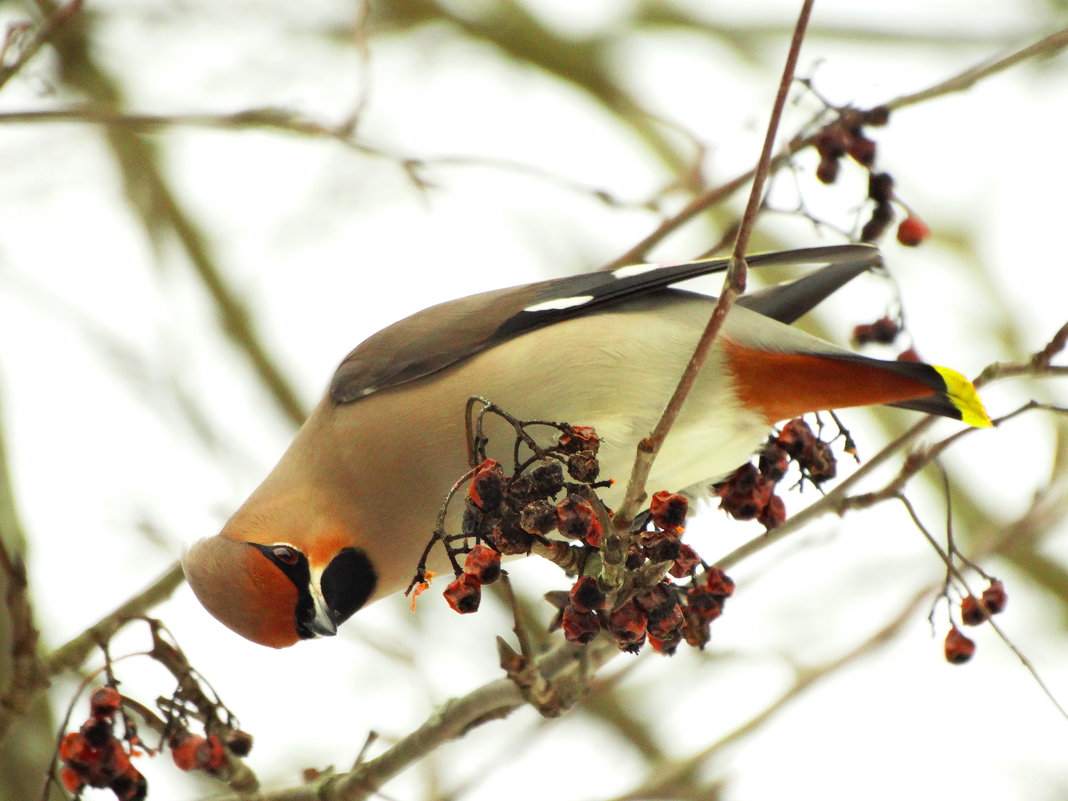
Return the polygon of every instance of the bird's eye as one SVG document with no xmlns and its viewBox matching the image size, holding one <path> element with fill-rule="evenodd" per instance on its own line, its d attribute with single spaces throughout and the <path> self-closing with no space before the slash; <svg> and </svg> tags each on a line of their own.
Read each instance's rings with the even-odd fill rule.
<svg viewBox="0 0 1068 801">
<path fill-rule="evenodd" d="M 274 560 L 285 565 L 295 565 L 298 560 L 298 553 L 293 547 L 279 545 L 281 546 L 274 546 L 271 550 L 271 554 Z"/>
</svg>

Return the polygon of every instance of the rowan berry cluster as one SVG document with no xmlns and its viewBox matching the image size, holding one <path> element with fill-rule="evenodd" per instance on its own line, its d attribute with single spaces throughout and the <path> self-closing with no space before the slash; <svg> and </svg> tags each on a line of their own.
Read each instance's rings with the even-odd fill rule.
<svg viewBox="0 0 1068 801">
<path fill-rule="evenodd" d="M 967 626 L 978 626 L 985 622 L 993 615 L 1001 613 L 1007 605 L 1007 593 L 1002 581 L 995 579 L 991 579 L 988 586 L 977 599 L 974 595 L 965 596 L 961 601 L 960 610 L 962 623 Z M 946 660 L 953 664 L 962 664 L 970 660 L 977 648 L 975 642 L 963 634 L 954 623 L 944 641 L 944 651 Z"/>
<path fill-rule="evenodd" d="M 876 143 L 865 135 L 865 127 L 886 125 L 890 112 L 884 107 L 877 107 L 866 112 L 850 109 L 843 110 L 838 118 L 824 126 L 816 133 L 814 145 L 821 158 L 815 174 L 824 184 L 834 184 L 840 172 L 840 160 L 847 154 L 869 172 L 868 197 L 874 204 L 872 215 L 862 229 L 860 239 L 865 242 L 876 242 L 895 219 L 893 201 L 901 203 L 894 195 L 894 182 L 890 173 L 873 171 L 877 149 Z M 897 240 L 905 246 L 918 246 L 929 236 L 930 230 L 922 220 L 910 211 L 897 228 Z"/>
<path fill-rule="evenodd" d="M 853 342 L 856 346 L 862 346 L 870 344 L 893 345 L 902 332 L 903 327 L 900 319 L 895 319 L 885 315 L 871 323 L 861 324 L 854 327 L 852 336 Z M 920 362 L 920 357 L 914 347 L 910 347 L 898 353 L 897 361 Z"/>
<path fill-rule="evenodd" d="M 59 745 L 59 757 L 62 764 L 60 776 L 65 787 L 72 793 L 78 793 L 87 786 L 110 789 L 120 801 L 142 801 L 147 795 L 147 783 L 144 777 L 132 764 L 130 758 L 147 752 L 138 737 L 131 721 L 125 719 L 126 735 L 120 740 L 114 733 L 116 718 L 122 709 L 122 697 L 113 686 L 101 686 L 92 691 L 90 698 L 90 716 L 78 731 L 68 732 Z"/>
<path fill-rule="evenodd" d="M 601 630 L 608 631 L 622 651 L 636 654 L 647 641 L 657 653 L 672 655 L 683 640 L 692 647 L 703 648 L 710 638 L 710 623 L 722 614 L 724 603 L 734 590 L 734 583 L 721 569 L 706 566 L 691 547 L 681 542 L 688 505 L 684 496 L 661 491 L 651 498 L 649 522 L 629 546 L 624 566 L 633 575 L 651 564 L 655 575 L 668 574 L 649 588 L 637 587 L 616 596 L 614 604 L 608 605 L 609 595 L 594 576 L 580 576 L 568 593 L 552 593 L 548 599 L 560 609 L 552 628 L 560 627 L 569 641 L 584 644 L 590 642 Z M 689 580 L 684 584 L 671 581 L 667 576 Z M 706 572 L 699 576 L 697 571 L 704 567 Z"/>
<path fill-rule="evenodd" d="M 724 480 L 713 485 L 713 490 L 720 498 L 720 508 L 737 520 L 756 520 L 770 530 L 784 522 L 786 515 L 784 501 L 774 492 L 776 485 L 785 477 L 790 459 L 797 463 L 804 478 L 818 484 L 835 477 L 837 468 L 836 458 L 828 443 L 820 440 L 803 419 L 795 418 L 784 425 L 778 435 L 771 435 L 760 452 L 757 465 L 747 463 L 736 470 Z"/>
<path fill-rule="evenodd" d="M 229 754 L 243 758 L 251 750 L 252 736 L 235 727 L 236 720 L 192 667 L 179 647 L 170 640 L 159 621 L 146 619 L 151 631 L 153 644 L 147 655 L 170 672 L 177 680 L 177 687 L 169 697 L 158 697 L 156 706 L 162 718 L 146 706 L 119 693 L 110 658 L 107 663 L 108 684 L 94 689 L 90 695 L 90 716 L 79 730 L 66 733 L 59 742 L 60 781 L 71 792 L 77 794 L 86 787 L 110 789 L 120 801 L 140 801 L 147 796 L 147 781 L 131 763 L 131 757 L 156 755 L 166 744 L 176 765 L 184 771 L 202 770 L 215 775 L 228 766 Z M 148 748 L 138 736 L 134 715 L 160 734 L 160 750 Z M 192 717 L 202 722 L 206 730 L 204 735 L 191 732 L 187 723 Z M 124 731 L 121 738 L 115 734 L 115 724 L 121 713 Z"/>
<path fill-rule="evenodd" d="M 719 616 L 735 585 L 721 570 L 705 565 L 693 548 L 681 541 L 689 504 L 683 496 L 664 491 L 653 495 L 649 511 L 630 532 L 613 533 L 621 576 L 612 582 L 604 578 L 604 547 L 612 515 L 595 493 L 608 482 L 597 484 L 599 439 L 592 428 L 563 426 L 555 446 L 540 450 L 509 477 L 496 459 L 485 459 L 470 471 L 460 535 L 437 535 L 452 560 L 455 577 L 443 593 L 452 609 L 463 614 L 478 611 L 482 587 L 495 581 L 501 574 L 501 555 L 528 553 L 539 543 L 563 566 L 579 576 L 569 592 L 549 592 L 548 599 L 559 609 L 552 628 L 561 628 L 569 641 L 586 645 L 603 631 L 611 635 L 622 650 L 636 654 L 647 641 L 658 652 L 671 654 L 683 640 L 694 647 L 703 647 L 709 640 L 709 624 Z M 426 587 L 425 557 L 411 586 Z M 527 424 L 515 421 L 518 431 Z"/>
<path fill-rule="evenodd" d="M 445 598 L 455 611 L 467 614 L 478 610 L 482 585 L 492 583 L 500 574 L 500 555 L 528 554 L 536 542 L 549 544 L 548 535 L 553 532 L 591 548 L 599 547 L 604 525 L 593 501 L 599 469 L 597 458 L 600 441 L 592 427 L 560 426 L 562 431 L 555 446 L 542 450 L 527 464 L 519 466 L 512 476 L 506 475 L 502 465 L 495 459 L 486 458 L 471 471 L 460 535 L 441 538 L 453 564 L 456 578 L 445 590 Z M 422 583 L 426 568 L 421 565 L 413 585 Z M 477 544 L 469 549 L 466 543 L 473 538 Z M 465 556 L 462 569 L 458 561 L 461 555 Z"/>
</svg>

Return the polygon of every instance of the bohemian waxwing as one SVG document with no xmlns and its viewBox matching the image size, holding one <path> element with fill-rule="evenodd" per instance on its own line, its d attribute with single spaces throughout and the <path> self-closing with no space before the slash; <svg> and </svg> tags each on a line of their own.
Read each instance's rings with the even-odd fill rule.
<svg viewBox="0 0 1068 801">
<path fill-rule="evenodd" d="M 465 406 L 470 396 L 485 397 L 519 419 L 553 420 L 594 427 L 601 439 L 599 474 L 619 480 L 603 497 L 610 506 L 620 501 L 638 441 L 654 427 L 708 319 L 715 299 L 668 287 L 678 281 L 725 269 L 725 259 L 667 266 L 641 265 L 550 280 L 475 295 L 431 307 L 385 328 L 359 345 L 340 365 L 327 391 L 273 471 L 216 536 L 194 544 L 183 563 L 188 581 L 202 604 L 227 627 L 255 642 L 279 648 L 335 630 L 364 604 L 406 587 L 432 531 L 445 494 L 466 469 Z M 730 312 L 688 400 L 654 464 L 648 486 L 676 491 L 726 475 L 751 456 L 775 422 L 815 410 L 888 403 L 981 425 L 991 424 L 971 384 L 953 370 L 912 362 L 879 361 L 845 351 L 788 325 L 847 281 L 879 263 L 878 251 L 867 246 L 839 246 L 753 256 L 750 266 L 822 264 L 823 268 L 791 283 L 743 296 Z M 507 454 L 514 444 L 514 432 L 502 428 L 489 440 Z M 458 509 L 446 529 L 459 531 Z"/>
</svg>

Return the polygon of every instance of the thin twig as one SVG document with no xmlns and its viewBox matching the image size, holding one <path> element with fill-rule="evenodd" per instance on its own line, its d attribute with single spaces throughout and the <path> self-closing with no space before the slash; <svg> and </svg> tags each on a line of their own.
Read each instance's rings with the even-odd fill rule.
<svg viewBox="0 0 1068 801">
<path fill-rule="evenodd" d="M 1056 53 L 1068 44 L 1068 30 L 1063 30 L 996 61 L 970 68 L 956 76 L 919 92 L 876 105 L 894 109 L 900 109 L 947 94 L 968 89 L 980 80 L 1028 59 Z M 663 221 L 651 232 L 622 254 L 605 265 L 603 269 L 610 269 L 646 260 L 649 251 L 686 223 L 708 209 L 722 202 L 739 190 L 756 174 L 754 168 L 692 199 L 682 209 Z M 794 137 L 771 161 L 771 167 L 774 171 L 786 164 L 799 152 L 813 145 L 816 137 L 812 135 Z"/>
<path fill-rule="evenodd" d="M 999 59 L 995 59 L 972 67 L 953 77 L 926 89 L 910 94 L 900 96 L 883 104 L 892 111 L 940 97 L 949 94 L 968 90 L 980 81 L 1025 61 L 1040 56 L 1051 56 L 1068 46 L 1068 29 L 1063 29 L 1030 45 Z"/>
<path fill-rule="evenodd" d="M 127 622 L 142 617 L 152 608 L 167 599 L 181 584 L 184 580 L 181 564 L 176 562 L 159 578 L 144 590 L 131 598 L 83 632 L 51 653 L 44 661 L 47 676 L 54 676 L 63 671 L 77 668 L 95 647 L 108 640 Z"/>
<path fill-rule="evenodd" d="M 653 765 L 648 772 L 648 779 L 635 789 L 614 798 L 613 801 L 637 801 L 641 799 L 674 797 L 671 790 L 685 785 L 712 759 L 733 743 L 751 734 L 777 715 L 783 708 L 820 682 L 891 641 L 913 617 L 916 609 L 929 594 L 929 589 L 925 588 L 910 599 L 898 615 L 884 627 L 852 649 L 820 665 L 800 670 L 792 684 L 762 710 L 749 718 L 742 724 L 691 756 L 679 760 Z"/>
<path fill-rule="evenodd" d="M 625 498 L 613 521 L 617 530 L 628 529 L 645 498 L 645 485 L 655 459 L 689 394 L 734 301 L 745 289 L 747 270 L 744 255 L 762 198 L 764 185 L 770 169 L 771 153 L 801 45 L 803 41 L 813 0 L 805 0 L 797 23 L 773 109 L 750 195 L 750 199 L 736 239 L 733 256 L 725 278 L 723 288 L 707 325 L 662 415 L 651 433 L 639 442 L 635 462 L 629 478 Z"/>
<path fill-rule="evenodd" d="M 18 55 L 10 65 L 0 65 L 0 89 L 33 58 L 42 46 L 49 42 L 62 28 L 78 15 L 82 8 L 83 0 L 70 0 L 66 4 L 57 8 L 37 30 L 30 40 L 23 45 Z"/>
</svg>

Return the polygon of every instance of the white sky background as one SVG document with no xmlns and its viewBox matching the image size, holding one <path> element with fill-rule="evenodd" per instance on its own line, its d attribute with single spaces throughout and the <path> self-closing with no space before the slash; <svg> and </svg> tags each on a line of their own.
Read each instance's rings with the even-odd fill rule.
<svg viewBox="0 0 1068 801">
<path fill-rule="evenodd" d="M 100 133 L 89 125 L 0 126 L 0 410 L 25 528 L 38 618 L 49 648 L 63 643 L 161 573 L 191 540 L 212 534 L 273 465 L 292 433 L 217 328 L 213 311 L 177 247 L 155 251 L 127 207 Z M 264 340 L 310 406 L 347 350 L 373 330 L 429 304 L 471 292 L 595 267 L 627 249 L 657 224 L 649 212 L 608 208 L 591 197 L 505 170 L 452 166 L 426 170 L 438 189 L 420 196 L 392 161 L 363 156 L 334 142 L 274 133 L 184 129 L 153 134 L 165 149 L 172 185 L 251 309 Z M 359 136 L 390 151 L 427 159 L 459 154 L 521 162 L 641 202 L 671 179 L 637 142 L 579 92 L 438 28 L 372 41 L 369 75 L 346 43 L 326 44 L 320 28 L 350 24 L 353 4 L 332 0 L 299 3 L 90 2 L 101 14 L 94 54 L 123 79 L 132 112 L 224 112 L 279 106 L 327 123 L 341 121 L 369 85 Z M 934 240 L 914 252 L 886 244 L 921 355 L 973 375 L 990 361 L 1017 358 L 1042 346 L 1065 319 L 1065 56 L 988 79 L 971 91 L 905 110 L 873 135 L 903 197 L 932 225 Z M 991 630 L 977 630 L 978 656 L 964 669 L 941 661 L 942 621 L 932 639 L 924 605 L 894 644 L 829 680 L 711 765 L 710 775 L 728 779 L 727 799 L 959 797 L 1035 799 L 1064 797 L 1068 726 Z M 461 619 L 430 593 L 412 617 L 398 598 L 361 612 L 336 639 L 275 652 L 247 643 L 215 623 L 184 588 L 156 613 L 258 741 L 249 761 L 267 788 L 295 783 L 305 766 L 348 768 L 370 729 L 388 738 L 409 732 L 441 701 L 498 676 L 493 636 L 511 625 L 495 608 Z M 704 655 L 619 657 L 607 672 L 629 669 L 636 713 L 648 713 L 663 749 L 680 756 L 698 750 L 757 712 L 789 681 L 789 664 L 830 658 L 870 635 L 941 569 L 900 508 L 886 505 L 836 524 L 830 520 L 732 571 L 740 586 Z M 800 66 L 833 101 L 868 105 L 930 85 L 1064 26 L 1039 3 L 910 2 L 820 3 Z M 754 161 L 786 41 L 776 36 L 744 63 L 722 42 L 694 32 L 643 32 L 627 37 L 616 56 L 626 81 L 653 111 L 691 130 L 711 147 L 704 166 L 709 184 L 734 176 Z M 525 709 L 430 758 L 444 791 L 486 774 L 464 797 L 595 799 L 624 791 L 641 777 L 640 762 L 621 741 L 578 715 L 544 726 Z M 1032 415 L 962 441 L 949 460 L 956 480 L 987 500 L 992 521 L 1019 515 L 1048 474 L 1052 456 L 1051 421 Z M 1010 604 L 1002 622 L 1063 702 L 1068 700 L 1068 657 L 1062 611 L 996 564 L 1009 582 Z M 631 4 L 531 0 L 527 5 L 548 23 L 583 36 L 625 19 Z M 864 191 L 860 170 L 844 163 L 842 185 L 827 189 L 810 178 L 815 158 L 799 159 L 805 203 L 846 228 Z M 861 280 L 830 305 L 835 337 L 882 314 L 888 295 L 883 282 Z M 0 110 L 49 108 L 75 99 L 50 95 L 46 55 L 0 93 Z M 760 532 L 710 511 L 690 524 L 693 544 L 710 560 Z M 764 0 L 706 12 L 711 25 L 790 27 L 796 4 Z M 759 226 L 767 241 L 800 246 L 840 241 L 799 219 L 766 214 Z M 140 763 L 156 799 L 204 795 L 165 758 Z M 719 236 L 694 224 L 655 251 L 657 260 L 683 260 Z M 169 690 L 159 671 L 123 666 L 127 692 L 149 700 Z M 514 580 L 533 593 L 564 582 L 530 560 L 512 567 Z M 392 799 L 430 794 L 428 769 L 417 769 L 385 788 Z M 1005 413 L 1036 390 L 1006 385 L 984 392 L 992 414 Z M 885 441 L 866 413 L 844 415 L 866 455 Z M 189 423 L 175 388 L 193 399 L 215 438 L 207 444 Z M 919 486 L 914 494 L 931 528 L 941 528 L 942 503 Z M 417 665 L 400 664 L 375 647 L 417 644 Z M 117 641 L 113 654 L 145 647 L 137 629 Z M 1051 557 L 1068 559 L 1068 530 L 1048 545 Z M 786 174 L 776 182 L 781 207 L 795 203 Z M 1065 384 L 1047 381 L 1047 399 L 1066 403 Z M 808 111 L 791 114 L 782 133 L 791 136 Z M 829 31 L 878 33 L 846 43 Z M 54 698 L 62 708 L 71 688 L 60 683 Z M 809 500 L 794 492 L 786 500 L 793 511 Z"/>
</svg>

